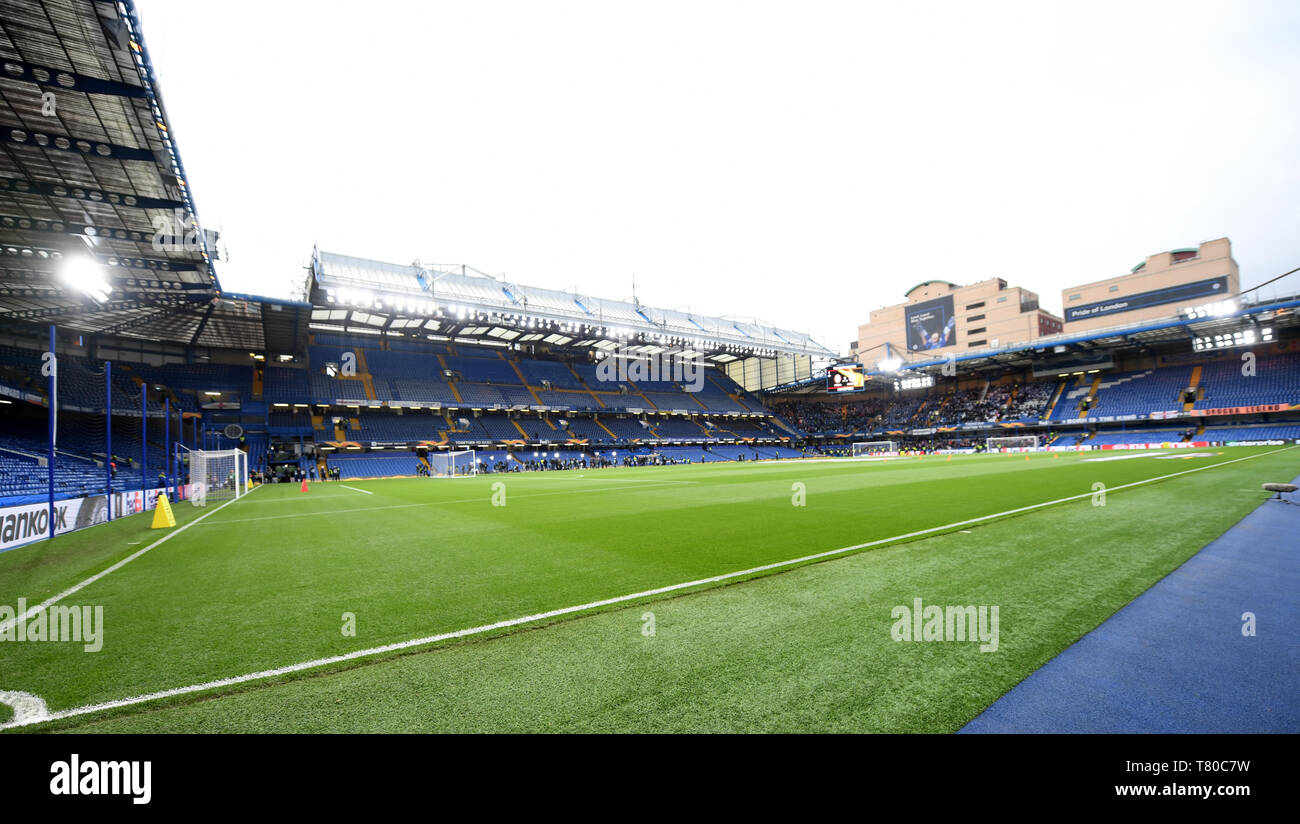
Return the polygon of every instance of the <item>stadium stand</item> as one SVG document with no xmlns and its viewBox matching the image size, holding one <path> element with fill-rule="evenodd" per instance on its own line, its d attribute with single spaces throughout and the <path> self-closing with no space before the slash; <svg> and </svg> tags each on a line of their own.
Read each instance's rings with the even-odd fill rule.
<svg viewBox="0 0 1300 824">
<path fill-rule="evenodd" d="M 1105 376 L 1098 386 L 1092 406 L 1088 411 L 1088 417 L 1143 415 L 1153 412 L 1180 409 L 1182 404 L 1180 395 L 1189 385 L 1193 367 L 1170 367 L 1114 374 Z"/>
<path fill-rule="evenodd" d="M 139 421 L 142 385 L 148 387 L 148 413 L 161 417 L 165 398 L 173 413 L 203 414 L 208 437 L 231 421 L 240 424 L 253 466 L 263 466 L 272 442 L 471 445 L 479 450 L 506 443 L 583 445 L 578 454 L 619 447 L 627 460 L 730 461 L 840 453 L 846 447 L 824 439 L 890 439 L 909 449 L 980 448 L 1000 424 L 1039 426 L 1046 444 L 1048 425 L 1077 420 L 1095 431 L 1053 433 L 1050 444 L 1095 447 L 1149 442 L 1283 440 L 1299 437 L 1298 422 L 1246 420 L 1247 426 L 1217 424 L 1201 432 L 1182 424 L 1142 428 L 1132 424 L 1153 414 L 1273 406 L 1283 411 L 1300 403 L 1300 353 L 1261 354 L 1250 376 L 1237 358 L 1078 375 L 1065 379 L 942 382 L 928 389 L 837 397 L 758 397 L 743 390 L 721 371 L 706 369 L 699 383 L 672 380 L 604 381 L 594 362 L 461 344 L 318 333 L 304 346 L 297 362 L 282 364 L 115 362 L 112 380 L 117 489 L 157 482 L 143 477 Z M 76 412 L 104 407 L 104 363 L 88 357 L 61 357 L 58 386 L 63 414 L 55 492 L 65 496 L 102 492 L 105 428 L 102 418 Z M 31 417 L 6 422 L 0 500 L 14 500 L 40 493 L 46 481 L 29 467 L 44 455 L 44 424 Z M 39 349 L 0 345 L 0 384 L 44 397 Z M 337 453 L 330 457 L 354 477 L 414 474 L 413 456 Z M 165 462 L 160 421 L 151 420 L 147 474 L 154 477 Z M 337 374 L 347 352 L 355 356 L 356 374 Z M 179 432 L 180 418 L 173 418 L 172 439 L 193 437 Z M 1106 425 L 1113 418 L 1128 421 L 1126 429 Z M 658 410 L 683 410 L 688 414 L 660 415 Z M 1184 392 L 1198 393 L 1190 407 Z"/>
<path fill-rule="evenodd" d="M 309 374 L 306 369 L 277 366 L 267 366 L 264 371 L 263 381 L 264 385 L 262 396 L 267 403 L 305 403 L 311 399 L 311 392 Z"/>
<path fill-rule="evenodd" d="M 1194 404 L 1194 409 L 1216 409 L 1274 404 L 1300 404 L 1300 353 L 1287 353 L 1257 358 L 1252 374 L 1245 374 L 1243 362 L 1238 358 L 1210 363 L 1202 368 L 1199 384 L 1203 389 Z"/>
<path fill-rule="evenodd" d="M 337 467 L 340 471 L 341 480 L 381 477 L 415 475 L 419 459 L 413 452 L 401 454 L 338 454 L 329 456 L 326 462 L 328 466 Z"/>
<path fill-rule="evenodd" d="M 1179 443 L 1191 439 L 1192 431 L 1185 429 L 1144 429 L 1113 432 L 1099 432 L 1078 442 L 1096 446 L 1101 445 L 1155 443 Z"/>
<path fill-rule="evenodd" d="M 1300 423 L 1278 425 L 1249 425 L 1208 427 L 1196 436 L 1196 440 L 1203 440 L 1216 443 L 1287 440 L 1294 441 L 1300 440 Z"/>
</svg>

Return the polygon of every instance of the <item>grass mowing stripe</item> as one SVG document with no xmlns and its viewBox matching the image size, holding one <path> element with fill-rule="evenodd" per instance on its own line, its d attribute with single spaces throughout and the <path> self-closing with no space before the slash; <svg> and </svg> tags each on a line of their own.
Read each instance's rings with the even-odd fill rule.
<svg viewBox="0 0 1300 824">
<path fill-rule="evenodd" d="M 298 501 L 307 502 L 332 498 L 344 498 L 356 500 L 354 495 L 340 494 L 318 494 L 304 497 L 300 495 L 296 497 L 265 498 L 255 501 L 245 501 L 241 500 L 241 505 L 246 504 L 276 504 L 293 502 Z"/>
<path fill-rule="evenodd" d="M 1288 454 L 1122 492 L 1101 508 L 1078 502 L 984 524 L 967 536 L 957 531 L 850 555 L 748 580 L 742 585 L 713 587 L 452 643 L 0 733 L 423 733 L 427 732 L 718 733 L 952 733 L 1007 691 L 1099 625 L 1264 502 L 1262 491 L 1206 502 L 1241 478 L 1299 469 Z M 892 606 L 912 604 L 918 594 L 933 604 L 997 604 L 1002 610 L 999 652 L 982 654 L 974 644 L 910 644 L 894 641 Z M 654 611 L 658 632 L 645 634 L 646 610 Z M 1157 512 L 1162 528 L 1144 533 Z"/>
<path fill-rule="evenodd" d="M 224 519 L 212 522 L 213 527 L 231 524 L 308 517 L 316 518 L 353 513 L 415 508 L 456 504 L 480 503 L 487 497 L 482 495 L 476 498 L 444 500 L 344 509 L 333 509 L 322 512 L 293 513 L 247 518 L 238 518 Z M 575 495 L 573 491 L 513 494 L 512 499 Z M 624 482 L 655 486 L 685 484 L 694 482 L 627 479 L 619 479 Z M 641 491 L 637 488 L 613 487 L 605 489 L 593 488 L 583 492 L 614 492 Z"/>
<path fill-rule="evenodd" d="M 437 643 L 486 633 L 600 608 L 800 565 L 846 553 L 954 530 L 960 527 L 1043 509 L 1060 504 L 1092 497 L 1094 492 L 1087 492 L 978 517 L 782 561 L 629 594 L 547 611 L 459 630 L 421 637 L 241 675 L 53 712 L 41 718 L 14 719 L 0 726 L 4 729 L 63 719 L 251 682 Z M 1292 450 L 1300 447 L 1287 447 L 1110 487 L 1108 492 L 1134 488 L 1219 467 Z"/>
<path fill-rule="evenodd" d="M 195 519 L 167 533 L 163 537 L 103 570 L 51 597 L 0 625 L 0 633 L 7 632 L 20 622 L 25 621 L 37 613 L 101 579 L 207 518 L 241 499 L 235 498 L 222 504 Z"/>
</svg>

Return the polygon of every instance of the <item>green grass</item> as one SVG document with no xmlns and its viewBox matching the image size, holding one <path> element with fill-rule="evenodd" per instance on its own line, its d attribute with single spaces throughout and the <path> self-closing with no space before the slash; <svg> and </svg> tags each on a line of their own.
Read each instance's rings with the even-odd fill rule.
<svg viewBox="0 0 1300 824">
<path fill-rule="evenodd" d="M 1075 495 L 1250 455 L 1255 459 L 1109 494 L 1105 508 L 1079 501 L 751 580 L 562 621 L 541 628 L 230 688 L 223 697 L 193 695 L 57 722 L 50 727 L 106 731 L 233 730 L 768 730 L 951 731 L 1258 506 L 1260 477 L 1289 479 L 1300 472 L 1300 450 L 1218 449 L 1213 457 L 1086 462 L 1076 455 L 980 456 L 866 463 L 798 463 L 673 467 L 467 479 L 348 482 L 371 496 L 332 485 L 265 488 L 213 515 L 67 600 L 105 606 L 105 650 L 91 655 L 72 644 L 7 644 L 0 688 L 38 693 L 56 710 L 213 680 L 740 570 Z M 0 603 L 37 602 L 156 539 L 141 517 L 0 555 Z M 916 597 L 934 604 L 998 604 L 1001 611 L 1001 650 L 983 655 L 971 644 L 896 644 L 890 639 L 890 609 Z M 357 637 L 341 635 L 343 612 L 356 614 Z M 506 507 L 491 506 L 492 484 L 506 483 Z M 641 614 L 653 610 L 658 633 L 643 637 Z M 806 486 L 807 506 L 791 506 L 793 483 Z M 195 510 L 180 506 L 183 524 Z"/>
</svg>

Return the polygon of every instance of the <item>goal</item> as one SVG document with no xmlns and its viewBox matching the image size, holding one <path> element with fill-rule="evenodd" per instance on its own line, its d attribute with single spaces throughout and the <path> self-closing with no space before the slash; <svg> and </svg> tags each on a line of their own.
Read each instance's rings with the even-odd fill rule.
<svg viewBox="0 0 1300 824">
<path fill-rule="evenodd" d="M 450 452 L 429 452 L 426 457 L 430 467 L 432 477 L 459 477 L 477 475 L 477 465 L 475 449 Z"/>
<path fill-rule="evenodd" d="M 852 444 L 852 457 L 859 457 L 873 455 L 890 455 L 898 453 L 898 446 L 896 442 L 890 441 L 873 441 L 871 442 L 856 442 Z"/>
<path fill-rule="evenodd" d="M 1039 446 L 1039 437 L 1032 435 L 1020 436 L 991 437 L 986 439 L 986 452 L 1010 452 L 1033 451 L 1037 450 Z"/>
<path fill-rule="evenodd" d="M 237 499 L 248 492 L 248 481 L 247 452 L 237 449 L 224 450 L 188 450 L 190 489 L 190 500 L 195 507 L 205 506 L 211 500 L 221 501 Z"/>
</svg>

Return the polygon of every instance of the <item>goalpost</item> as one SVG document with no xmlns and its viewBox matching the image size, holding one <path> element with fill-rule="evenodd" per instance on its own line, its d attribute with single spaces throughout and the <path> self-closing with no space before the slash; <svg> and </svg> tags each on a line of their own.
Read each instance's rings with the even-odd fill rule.
<svg viewBox="0 0 1300 824">
<path fill-rule="evenodd" d="M 1011 452 L 1036 451 L 1039 447 L 1039 437 L 1035 435 L 992 437 L 986 439 L 986 452 Z"/>
<path fill-rule="evenodd" d="M 451 452 L 429 452 L 426 456 L 431 472 L 431 477 L 460 477 L 476 475 L 477 471 L 476 452 L 472 449 Z"/>
<path fill-rule="evenodd" d="M 892 441 L 873 441 L 869 442 L 856 442 L 852 444 L 852 457 L 858 457 L 874 455 L 898 454 L 898 448 L 897 443 Z"/>
<path fill-rule="evenodd" d="M 205 506 L 209 500 L 225 501 L 238 498 L 248 492 L 248 476 L 247 453 L 239 449 L 223 450 L 189 450 L 190 500 L 195 507 Z"/>
</svg>

